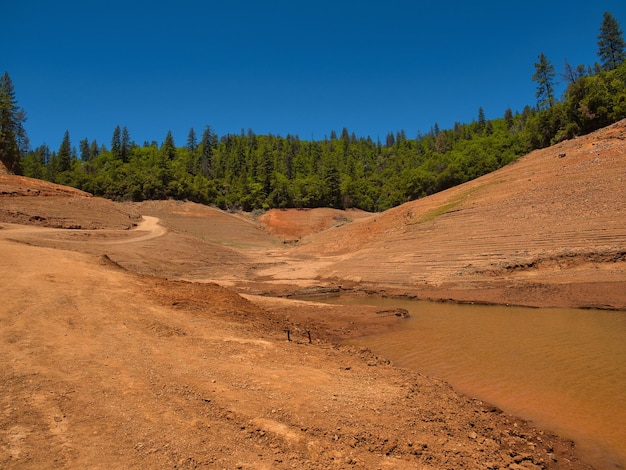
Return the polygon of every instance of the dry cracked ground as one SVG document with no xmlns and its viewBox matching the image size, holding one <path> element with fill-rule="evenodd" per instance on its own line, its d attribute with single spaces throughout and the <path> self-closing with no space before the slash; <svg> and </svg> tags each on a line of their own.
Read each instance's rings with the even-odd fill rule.
<svg viewBox="0 0 626 470">
<path fill-rule="evenodd" d="M 402 321 L 402 311 L 378 311 L 373 307 L 336 307 L 290 299 L 290 295 L 339 291 L 355 294 L 373 292 L 430 299 L 540 306 L 568 306 L 626 310 L 626 121 L 598 132 L 537 151 L 500 170 L 466 184 L 380 214 L 326 209 L 270 211 L 260 216 L 233 214 L 186 202 L 116 203 L 38 180 L 0 174 L 0 268 L 3 274 L 0 306 L 0 468 L 511 468 L 592 468 L 577 456 L 575 444 L 482 402 L 459 394 L 443 381 L 396 367 L 370 351 L 343 345 L 341 339 L 389 328 Z"/>
</svg>

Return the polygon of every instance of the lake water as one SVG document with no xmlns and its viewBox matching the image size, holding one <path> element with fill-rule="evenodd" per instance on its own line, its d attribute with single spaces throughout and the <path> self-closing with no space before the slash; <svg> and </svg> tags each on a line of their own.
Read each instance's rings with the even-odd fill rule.
<svg viewBox="0 0 626 470">
<path fill-rule="evenodd" d="M 408 310 L 412 316 L 391 332 L 361 338 L 350 342 L 368 348 L 393 361 L 395 365 L 412 369 L 445 380 L 461 393 L 492 403 L 507 412 L 531 421 L 539 427 L 574 440 L 582 457 L 599 468 L 626 468 L 626 312 L 568 309 L 536 309 L 500 306 L 484 306 L 377 298 L 334 297 L 324 301 L 342 304 L 362 304 L 401 307 Z"/>
</svg>

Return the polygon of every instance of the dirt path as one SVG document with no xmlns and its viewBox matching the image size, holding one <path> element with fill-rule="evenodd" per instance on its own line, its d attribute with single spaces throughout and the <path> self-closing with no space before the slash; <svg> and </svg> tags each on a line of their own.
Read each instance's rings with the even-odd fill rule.
<svg viewBox="0 0 626 470">
<path fill-rule="evenodd" d="M 149 216 L 143 216 L 141 222 L 131 230 L 127 231 L 111 230 L 102 230 L 98 231 L 78 229 L 72 230 L 29 225 L 9 224 L 3 224 L 0 234 L 3 238 L 19 241 L 29 241 L 40 240 L 40 244 L 50 240 L 83 243 L 88 237 L 93 241 L 98 240 L 105 244 L 121 244 L 141 242 L 163 236 L 167 233 L 167 229 L 161 225 L 158 218 Z"/>
<path fill-rule="evenodd" d="M 124 240 L 113 241 L 109 241 L 106 243 L 133 243 L 147 241 L 165 235 L 167 232 L 166 228 L 161 225 L 159 219 L 155 217 L 143 216 L 143 220 L 132 232 L 147 232 L 145 235 L 132 237 Z"/>
</svg>

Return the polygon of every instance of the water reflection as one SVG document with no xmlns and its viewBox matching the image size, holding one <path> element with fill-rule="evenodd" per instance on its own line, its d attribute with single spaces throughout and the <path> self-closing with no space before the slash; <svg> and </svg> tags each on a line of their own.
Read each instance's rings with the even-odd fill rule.
<svg viewBox="0 0 626 470">
<path fill-rule="evenodd" d="M 493 306 L 460 305 L 449 303 L 435 303 L 390 299 L 337 297 L 327 300 L 333 303 L 363 303 L 406 308 L 412 316 L 393 332 L 358 339 L 352 343 L 368 347 L 392 360 L 395 364 L 446 380 L 462 393 L 488 401 L 511 413 L 533 421 L 539 426 L 575 440 L 580 453 L 589 461 L 602 468 L 625 468 L 626 462 L 626 312 L 566 309 L 535 309 Z"/>
</svg>

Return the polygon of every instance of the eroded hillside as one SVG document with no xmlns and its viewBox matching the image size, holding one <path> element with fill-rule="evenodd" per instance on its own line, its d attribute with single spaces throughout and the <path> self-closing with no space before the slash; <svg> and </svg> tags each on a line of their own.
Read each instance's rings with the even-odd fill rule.
<svg viewBox="0 0 626 470">
<path fill-rule="evenodd" d="M 626 122 L 623 121 L 596 133 L 535 152 L 498 171 L 444 192 L 313 235 L 303 240 L 290 256 L 309 271 L 314 259 L 319 267 L 312 276 L 321 281 L 375 290 L 415 294 L 421 297 L 536 305 L 577 306 L 626 309 L 626 160 Z M 280 270 L 271 267 L 263 273 L 277 279 L 286 278 Z"/>
<path fill-rule="evenodd" d="M 387 328 L 402 321 L 402 313 L 366 307 L 334 307 L 274 298 L 270 294 L 348 289 L 461 300 L 544 305 L 570 305 L 625 308 L 626 123 L 622 122 L 597 133 L 536 152 L 499 171 L 451 190 L 378 214 L 331 211 L 275 211 L 257 218 L 184 202 L 164 201 L 119 204 L 58 185 L 0 174 L 0 264 L 5 280 L 0 295 L 0 355 L 0 465 L 4 468 L 220 467 L 233 468 L 586 468 L 571 443 L 479 401 L 463 397 L 438 380 L 397 368 L 369 351 L 336 346 L 337 339 Z"/>
</svg>

